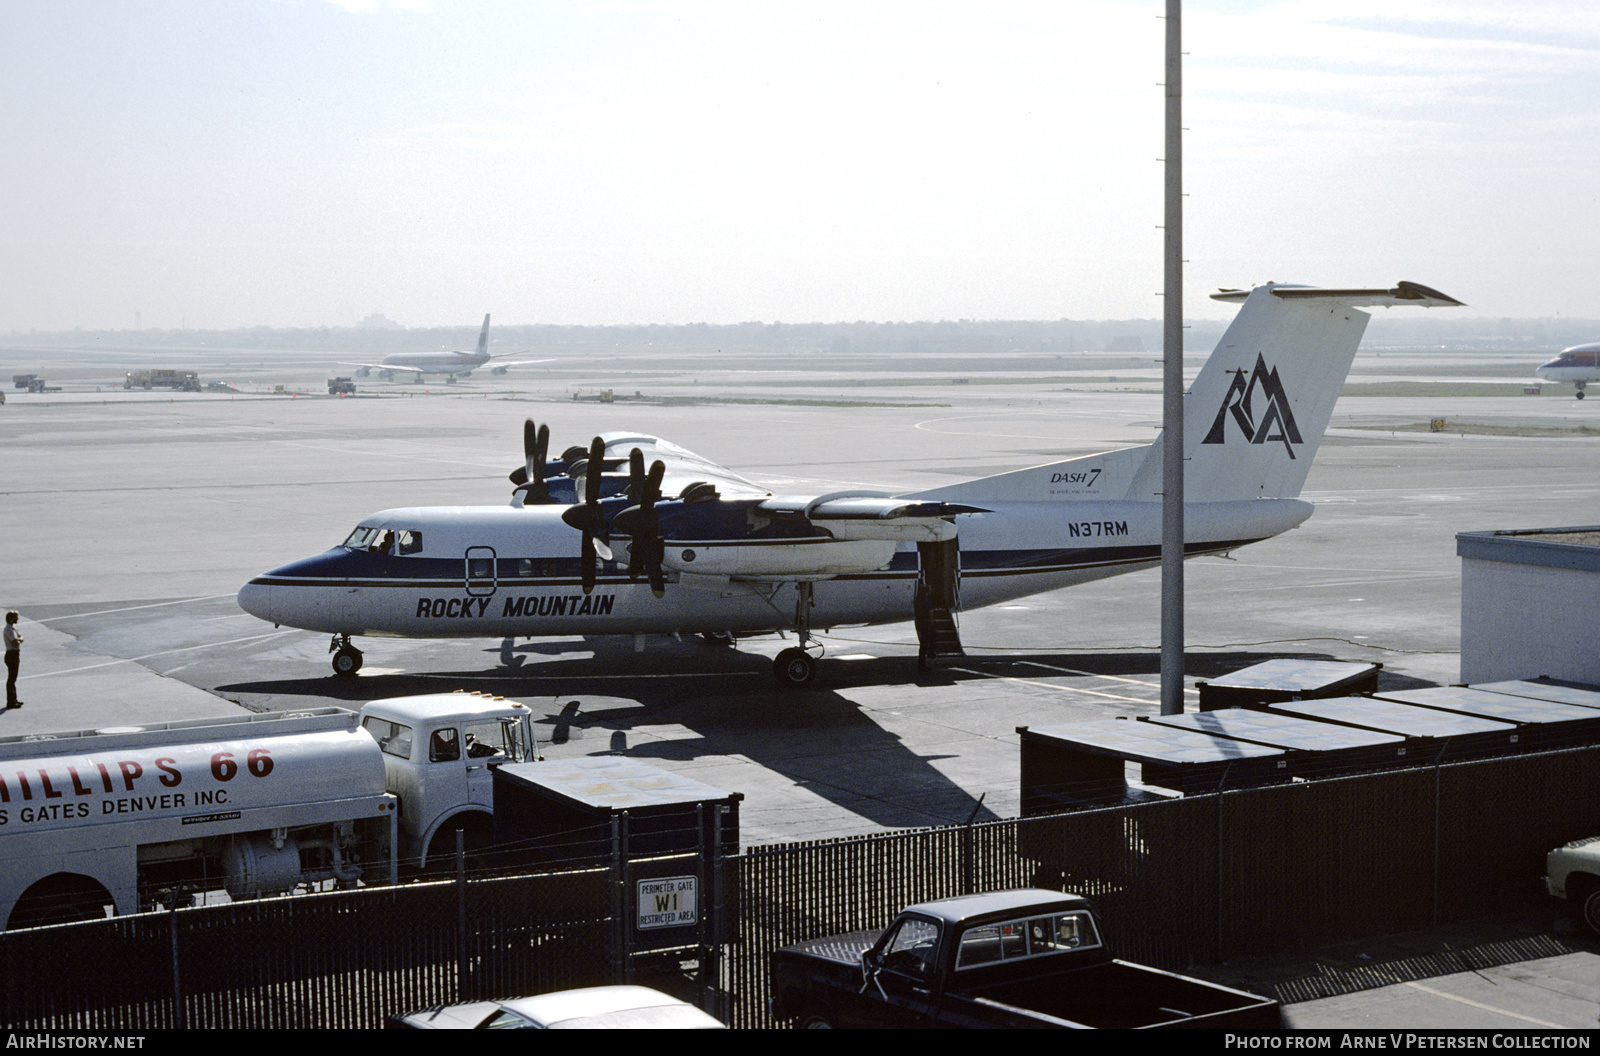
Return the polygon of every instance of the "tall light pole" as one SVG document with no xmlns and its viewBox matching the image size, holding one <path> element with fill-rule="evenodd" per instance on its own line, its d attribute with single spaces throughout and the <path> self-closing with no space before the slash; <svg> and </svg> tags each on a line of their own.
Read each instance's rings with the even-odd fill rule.
<svg viewBox="0 0 1600 1056">
<path fill-rule="evenodd" d="M 1161 565 L 1161 715 L 1181 714 L 1184 709 L 1184 600 L 1183 567 L 1184 516 L 1183 463 L 1183 321 L 1181 75 L 1181 0 L 1166 0 L 1164 294 L 1163 427 L 1163 499 Z"/>
</svg>

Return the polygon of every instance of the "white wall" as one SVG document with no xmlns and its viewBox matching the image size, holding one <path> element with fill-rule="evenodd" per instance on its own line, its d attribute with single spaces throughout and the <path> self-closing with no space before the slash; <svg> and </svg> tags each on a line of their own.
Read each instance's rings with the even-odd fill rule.
<svg viewBox="0 0 1600 1056">
<path fill-rule="evenodd" d="M 1462 557 L 1461 680 L 1466 684 L 1543 676 L 1600 685 L 1600 570 L 1594 570 Z"/>
</svg>

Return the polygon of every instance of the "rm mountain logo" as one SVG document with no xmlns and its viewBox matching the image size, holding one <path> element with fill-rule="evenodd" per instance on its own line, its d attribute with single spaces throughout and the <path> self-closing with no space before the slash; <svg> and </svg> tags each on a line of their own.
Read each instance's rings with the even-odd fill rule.
<svg viewBox="0 0 1600 1056">
<path fill-rule="evenodd" d="M 1249 444 L 1261 444 L 1267 441 L 1281 441 L 1291 460 L 1296 457 L 1291 445 L 1303 443 L 1276 368 L 1268 370 L 1260 353 L 1247 382 L 1243 368 L 1230 371 L 1234 379 L 1218 410 L 1213 426 L 1203 440 L 1202 444 L 1224 444 L 1229 411 Z M 1266 401 L 1258 419 L 1255 406 L 1262 400 Z"/>
</svg>

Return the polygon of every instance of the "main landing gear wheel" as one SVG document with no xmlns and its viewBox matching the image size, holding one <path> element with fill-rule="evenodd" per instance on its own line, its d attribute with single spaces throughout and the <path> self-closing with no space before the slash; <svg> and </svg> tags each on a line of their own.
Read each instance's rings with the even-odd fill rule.
<svg viewBox="0 0 1600 1056">
<path fill-rule="evenodd" d="M 774 660 L 773 669 L 775 676 L 782 685 L 793 687 L 800 687 L 810 684 L 814 679 L 816 672 L 816 660 L 802 648 L 791 647 L 781 651 Z"/>
<path fill-rule="evenodd" d="M 335 674 L 342 677 L 354 676 L 361 668 L 363 661 L 363 654 L 351 644 L 348 636 L 335 636 L 330 648 L 333 653 L 332 666 Z"/>
</svg>

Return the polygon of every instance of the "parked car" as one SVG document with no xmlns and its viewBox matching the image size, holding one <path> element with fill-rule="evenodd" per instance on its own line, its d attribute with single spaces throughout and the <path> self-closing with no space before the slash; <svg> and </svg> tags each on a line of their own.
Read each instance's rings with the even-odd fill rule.
<svg viewBox="0 0 1600 1056">
<path fill-rule="evenodd" d="M 1592 837 L 1568 843 L 1547 853 L 1546 886 L 1551 896 L 1565 900 L 1591 930 L 1600 935 L 1600 837 Z"/>
<path fill-rule="evenodd" d="M 388 1028 L 410 1029 L 725 1029 L 722 1023 L 691 1004 L 643 986 L 617 985 L 568 990 L 525 998 L 460 1003 L 388 1018 Z"/>
</svg>

